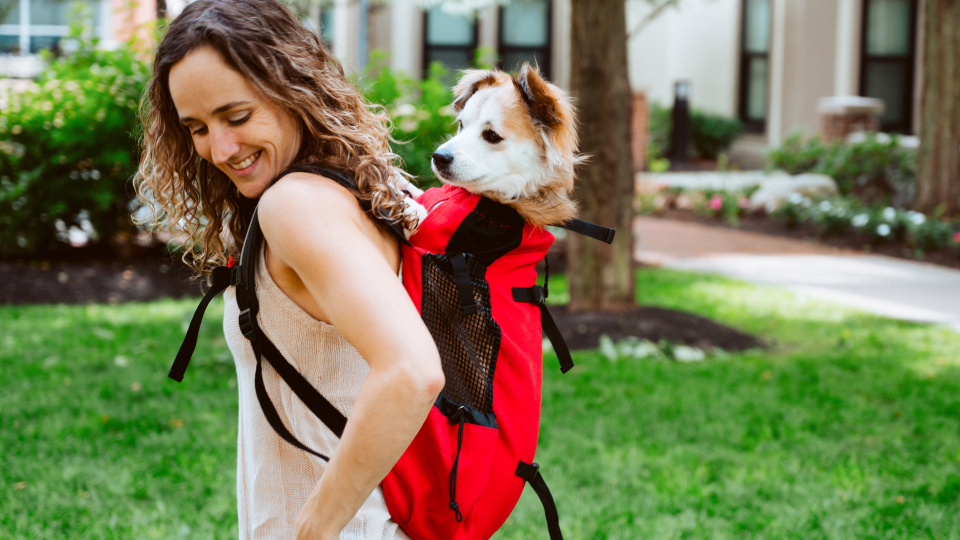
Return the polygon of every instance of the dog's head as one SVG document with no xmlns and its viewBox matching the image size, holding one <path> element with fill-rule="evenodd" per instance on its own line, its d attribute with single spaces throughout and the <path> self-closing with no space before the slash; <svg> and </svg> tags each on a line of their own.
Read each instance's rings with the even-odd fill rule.
<svg viewBox="0 0 960 540">
<path fill-rule="evenodd" d="M 432 157 L 432 169 L 440 180 L 486 196 L 515 208 L 531 223 L 541 226 L 563 222 L 573 217 L 577 210 L 568 197 L 574 182 L 574 167 L 580 160 L 573 110 L 563 91 L 543 79 L 536 69 L 525 63 L 519 73 L 513 77 L 501 71 L 467 70 L 454 89 L 455 99 L 453 107 L 458 114 L 458 133 L 438 148 Z"/>
</svg>

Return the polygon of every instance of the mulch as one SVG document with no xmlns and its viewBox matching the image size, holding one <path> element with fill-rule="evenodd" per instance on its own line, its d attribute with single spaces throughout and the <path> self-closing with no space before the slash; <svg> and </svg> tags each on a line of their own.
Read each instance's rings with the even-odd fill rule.
<svg viewBox="0 0 960 540">
<path fill-rule="evenodd" d="M 860 234 L 854 231 L 849 231 L 844 235 L 819 236 L 816 227 L 811 224 L 803 223 L 794 228 L 789 227 L 784 223 L 762 214 L 748 214 L 741 217 L 738 225 L 734 226 L 723 220 L 699 214 L 691 210 L 670 209 L 652 214 L 656 217 L 748 231 L 777 236 L 816 242 L 835 247 L 923 262 L 960 269 L 960 254 L 951 250 L 941 250 L 918 253 L 906 240 L 890 240 L 876 244 L 870 243 Z"/>
<path fill-rule="evenodd" d="M 760 339 L 707 318 L 680 311 L 654 307 L 639 307 L 633 310 L 622 312 L 570 312 L 563 306 L 551 306 L 550 311 L 569 348 L 573 350 L 598 348 L 601 335 L 606 334 L 615 342 L 631 336 L 656 342 L 665 341 L 697 347 L 708 351 L 718 348 L 729 352 L 766 347 Z"/>
<path fill-rule="evenodd" d="M 61 304 L 110 303 L 153 300 L 160 298 L 180 298 L 200 295 L 200 282 L 189 282 L 190 271 L 181 261 L 158 257 L 131 261 L 105 261 L 101 260 L 65 261 L 0 262 L 0 304 L 22 305 L 27 304 Z"/>
</svg>

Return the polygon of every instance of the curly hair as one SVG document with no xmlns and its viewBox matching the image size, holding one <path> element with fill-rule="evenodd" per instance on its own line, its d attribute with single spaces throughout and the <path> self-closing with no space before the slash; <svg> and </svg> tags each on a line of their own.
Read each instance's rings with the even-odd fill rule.
<svg viewBox="0 0 960 540">
<path fill-rule="evenodd" d="M 144 145 L 135 186 L 141 201 L 151 210 L 146 224 L 186 238 L 184 260 L 200 276 L 239 252 L 256 202 L 243 196 L 225 174 L 197 154 L 189 130 L 180 123 L 170 92 L 168 80 L 170 69 L 190 52 L 206 45 L 215 49 L 229 67 L 240 73 L 268 99 L 290 112 L 300 125 L 302 143 L 293 163 L 315 163 L 351 174 L 357 180 L 357 198 L 370 203 L 372 212 L 387 220 L 413 228 L 416 219 L 404 213 L 403 194 L 389 185 L 399 172 L 394 166 L 399 157 L 389 147 L 389 119 L 382 109 L 367 104 L 358 91 L 346 78 L 342 67 L 314 33 L 306 29 L 277 0 L 202 0 L 189 4 L 171 24 L 158 47 L 153 66 L 153 76 L 141 105 Z"/>
</svg>

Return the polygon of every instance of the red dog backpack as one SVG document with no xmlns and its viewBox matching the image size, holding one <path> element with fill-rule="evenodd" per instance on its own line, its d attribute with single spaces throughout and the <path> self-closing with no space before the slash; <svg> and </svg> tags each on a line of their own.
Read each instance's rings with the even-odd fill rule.
<svg viewBox="0 0 960 540">
<path fill-rule="evenodd" d="M 562 539 L 556 506 L 534 460 L 540 424 L 542 369 L 542 329 L 553 344 L 564 372 L 573 367 L 572 359 L 546 307 L 547 285 L 538 286 L 536 267 L 554 241 L 550 232 L 526 223 L 514 209 L 454 186 L 429 189 L 416 200 L 430 211 L 408 242 L 397 225 L 388 225 L 401 243 L 403 283 L 438 347 L 446 383 L 417 436 L 381 484 L 390 515 L 413 540 L 478 540 L 490 538 L 505 522 L 518 501 L 526 481 L 531 484 L 544 506 L 551 540 Z M 266 418 L 279 435 L 291 444 L 322 459 L 329 459 L 299 442 L 283 424 L 263 385 L 261 357 L 265 358 L 304 403 L 339 437 L 348 420 L 287 362 L 257 324 L 258 305 L 254 288 L 254 271 L 263 237 L 254 211 L 238 265 L 214 269 L 210 290 L 200 303 L 169 375 L 181 382 L 194 349 L 203 313 L 211 298 L 231 284 L 236 285 L 241 329 L 257 353 L 256 393 Z M 561 226 L 610 243 L 615 231 L 577 220 Z M 298 170 L 321 174 L 355 191 L 354 179 L 337 171 L 309 165 L 290 169 L 278 177 Z"/>
</svg>

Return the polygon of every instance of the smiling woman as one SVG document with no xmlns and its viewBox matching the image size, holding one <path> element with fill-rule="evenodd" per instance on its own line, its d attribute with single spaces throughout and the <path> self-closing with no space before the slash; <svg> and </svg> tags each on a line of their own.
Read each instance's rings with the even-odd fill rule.
<svg viewBox="0 0 960 540">
<path fill-rule="evenodd" d="M 241 245 L 254 200 L 277 174 L 294 163 L 316 163 L 356 176 L 359 200 L 370 202 L 375 212 L 388 220 L 414 225 L 412 219 L 403 215 L 402 195 L 388 185 L 397 172 L 388 142 L 387 115 L 369 107 L 356 89 L 347 81 L 341 65 L 313 33 L 301 26 L 279 3 L 264 1 L 215 3 L 204 1 L 192 3 L 170 26 L 159 47 L 154 65 L 154 75 L 143 103 L 144 151 L 137 180 L 140 197 L 154 207 L 155 224 L 187 239 L 187 261 L 199 274 L 226 263 Z M 177 80 L 190 82 L 176 95 L 172 94 Z M 230 242 L 220 235 L 224 227 L 229 232 Z M 236 169 L 241 163 L 253 170 Z M 254 157 L 253 164 L 242 163 Z"/>
<path fill-rule="evenodd" d="M 244 290 L 254 289 L 259 306 L 257 352 L 241 330 L 236 286 L 224 290 L 224 332 L 236 364 L 240 399 L 237 478 L 239 537 L 243 540 L 400 540 L 408 538 L 389 514 L 380 483 L 415 437 L 445 382 L 436 346 L 398 278 L 400 255 L 397 224 L 416 225 L 394 183 L 399 177 L 388 142 L 384 116 L 371 111 L 317 36 L 302 27 L 277 0 L 202 0 L 190 4 L 171 24 L 159 46 L 144 111 L 144 151 L 137 182 L 142 199 L 155 208 L 154 225 L 189 236 L 186 260 L 202 274 L 238 255 L 255 215 L 262 234 L 264 250 L 256 255 Z M 272 367 L 262 368 L 260 353 L 265 341 L 274 343 L 290 366 L 349 421 L 334 431 L 311 412 Z M 314 456 L 285 443 L 285 432 L 314 450 Z M 349 188 L 318 173 L 356 178 Z"/>
</svg>

